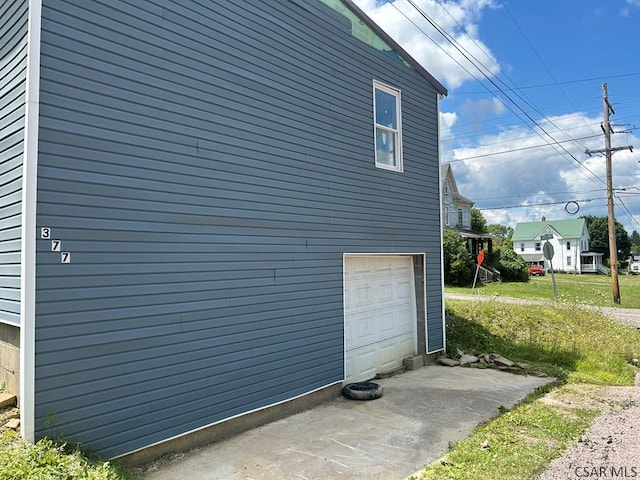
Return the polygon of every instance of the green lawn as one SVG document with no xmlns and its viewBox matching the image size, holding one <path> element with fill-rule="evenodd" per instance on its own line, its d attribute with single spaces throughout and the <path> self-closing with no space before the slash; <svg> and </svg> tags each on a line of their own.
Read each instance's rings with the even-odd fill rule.
<svg viewBox="0 0 640 480">
<path fill-rule="evenodd" d="M 582 308 L 580 304 L 611 305 L 609 277 L 557 275 L 558 287 L 564 301 L 535 307 L 505 303 L 446 300 L 447 352 L 455 352 L 459 349 L 471 354 L 499 353 L 513 360 L 529 364 L 532 371 L 542 371 L 557 378 L 556 382 L 527 397 L 522 404 L 477 428 L 469 438 L 453 446 L 444 458 L 425 469 L 417 479 L 426 480 L 529 480 L 537 477 L 557 457 L 582 435 L 603 408 L 610 405 L 604 389 L 610 385 L 633 385 L 640 356 L 640 330 L 628 325 L 623 325 L 594 310 Z M 504 284 L 482 287 L 481 294 L 553 300 L 550 276 L 534 279 L 526 284 Z M 620 277 L 622 306 L 639 308 L 640 277 Z M 470 289 L 446 289 L 455 292 L 470 293 Z"/>
<path fill-rule="evenodd" d="M 607 276 L 586 274 L 581 275 L 563 274 L 557 273 L 555 277 L 559 301 L 564 302 L 601 306 L 618 306 L 624 308 L 640 309 L 640 276 L 624 275 L 619 276 L 619 284 L 621 304 L 617 305 L 613 303 L 611 278 Z M 552 276 L 548 274 L 543 277 L 531 277 L 528 283 L 498 283 L 481 285 L 473 291 L 474 294 L 478 293 L 485 296 L 498 296 L 546 300 L 554 301 L 552 282 Z M 452 293 L 471 293 L 471 288 L 447 287 L 444 291 Z"/>
</svg>

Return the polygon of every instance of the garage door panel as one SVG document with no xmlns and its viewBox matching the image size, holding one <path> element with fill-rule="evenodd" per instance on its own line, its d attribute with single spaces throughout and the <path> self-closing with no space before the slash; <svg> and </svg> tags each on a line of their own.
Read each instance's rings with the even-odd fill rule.
<svg viewBox="0 0 640 480">
<path fill-rule="evenodd" d="M 375 279 L 377 280 L 375 289 L 376 293 L 375 300 L 374 298 L 375 305 L 383 306 L 390 302 L 392 302 L 394 298 L 393 285 L 392 281 L 386 278 L 384 279 Z"/>
<path fill-rule="evenodd" d="M 363 347 L 362 346 L 375 343 L 377 337 L 375 329 L 376 322 L 374 318 L 373 312 L 365 312 L 357 315 L 352 318 L 351 324 L 347 331 L 347 335 L 346 339 L 347 349 Z"/>
<path fill-rule="evenodd" d="M 386 371 L 393 370 L 397 366 L 398 349 L 394 338 L 380 343 L 378 355 L 379 357 L 379 365 L 378 367 L 379 371 Z"/>
<path fill-rule="evenodd" d="M 415 346 L 416 342 L 414 336 L 405 335 L 407 336 L 402 337 L 398 343 L 400 350 L 400 356 L 403 358 L 414 355 L 415 353 Z"/>
<path fill-rule="evenodd" d="M 346 382 L 370 380 L 376 376 L 375 360 L 377 353 L 377 348 L 374 344 L 368 346 L 355 349 L 347 353 L 346 358 L 347 365 L 346 372 Z"/>
<path fill-rule="evenodd" d="M 413 333 L 414 327 L 415 309 L 407 307 L 409 308 L 402 308 L 398 309 L 393 312 L 394 327 L 397 333 Z"/>
<path fill-rule="evenodd" d="M 367 380 L 374 377 L 376 373 L 392 370 L 402 365 L 402 358 L 415 354 L 416 344 L 416 316 L 415 289 L 413 277 L 413 261 L 411 256 L 390 256 L 364 257 L 346 257 L 345 262 L 345 315 L 346 373 L 347 381 Z"/>
</svg>

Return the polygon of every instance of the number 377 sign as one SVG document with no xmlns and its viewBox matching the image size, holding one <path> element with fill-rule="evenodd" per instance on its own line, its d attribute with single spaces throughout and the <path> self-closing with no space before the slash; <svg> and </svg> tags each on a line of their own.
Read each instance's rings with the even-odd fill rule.
<svg viewBox="0 0 640 480">
<path fill-rule="evenodd" d="M 60 255 L 60 263 L 64 263 L 66 264 L 71 263 L 71 253 L 67 251 L 62 251 L 62 241 L 58 239 L 52 239 L 52 232 L 50 227 L 42 227 L 40 230 L 40 238 L 44 240 L 51 240 L 51 246 L 50 250 L 53 252 L 58 252 Z"/>
</svg>

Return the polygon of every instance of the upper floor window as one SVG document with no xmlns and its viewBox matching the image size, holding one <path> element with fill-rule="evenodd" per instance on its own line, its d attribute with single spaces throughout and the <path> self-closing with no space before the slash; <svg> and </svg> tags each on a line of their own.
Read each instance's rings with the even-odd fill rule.
<svg viewBox="0 0 640 480">
<path fill-rule="evenodd" d="M 567 250 L 571 250 L 571 242 L 567 241 L 569 242 L 566 242 L 566 248 Z"/>
<path fill-rule="evenodd" d="M 445 205 L 444 209 L 445 225 L 448 226 L 450 225 L 449 214 L 449 207 Z"/>
<path fill-rule="evenodd" d="M 374 91 L 374 112 L 375 134 L 375 163 L 377 167 L 401 172 L 403 171 L 402 158 L 401 117 L 401 101 L 400 90 L 394 88 L 375 81 L 373 82 Z"/>
<path fill-rule="evenodd" d="M 536 242 L 535 245 L 535 249 L 536 251 L 540 251 L 541 249 L 541 244 L 540 242 Z"/>
<path fill-rule="evenodd" d="M 458 214 L 458 221 L 457 223 L 459 227 L 465 226 L 464 225 L 463 219 L 464 221 L 463 209 L 459 207 L 457 212 Z"/>
<path fill-rule="evenodd" d="M 522 243 L 520 245 L 520 251 L 523 252 L 525 251 L 525 245 L 526 244 Z"/>
</svg>

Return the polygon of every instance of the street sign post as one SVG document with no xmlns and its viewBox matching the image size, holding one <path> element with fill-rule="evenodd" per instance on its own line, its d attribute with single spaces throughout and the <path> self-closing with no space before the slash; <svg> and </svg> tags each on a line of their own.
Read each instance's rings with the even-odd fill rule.
<svg viewBox="0 0 640 480">
<path fill-rule="evenodd" d="M 475 288 L 479 271 L 479 269 L 483 262 L 485 257 L 484 250 L 482 250 L 478 253 L 476 261 L 477 260 L 476 270 L 473 282 L 472 289 L 472 293 Z"/>
<path fill-rule="evenodd" d="M 554 249 L 552 244 L 548 240 L 553 238 L 553 234 L 545 234 L 540 236 L 541 240 L 545 240 L 543 247 L 543 254 L 545 259 L 549 260 L 550 267 L 551 271 L 553 290 L 554 296 L 557 302 L 558 298 L 558 295 L 553 266 L 552 259 L 554 255 Z"/>
</svg>

